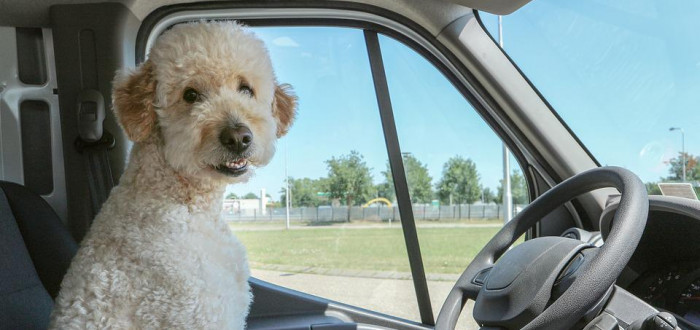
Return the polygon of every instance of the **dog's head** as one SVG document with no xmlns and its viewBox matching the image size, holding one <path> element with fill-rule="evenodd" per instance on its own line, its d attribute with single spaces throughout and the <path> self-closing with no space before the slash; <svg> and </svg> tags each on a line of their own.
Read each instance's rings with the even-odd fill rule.
<svg viewBox="0 0 700 330">
<path fill-rule="evenodd" d="M 113 95 L 114 110 L 128 137 L 135 142 L 145 141 L 157 133 L 167 163 L 180 173 L 190 176 L 206 177 L 230 182 L 247 180 L 252 174 L 253 168 L 266 165 L 274 155 L 276 139 L 284 135 L 292 123 L 296 113 L 296 97 L 291 93 L 291 86 L 277 83 L 266 48 L 260 40 L 234 22 L 197 22 L 177 25 L 160 36 L 151 50 L 148 60 L 131 73 L 118 75 L 115 81 Z"/>
</svg>

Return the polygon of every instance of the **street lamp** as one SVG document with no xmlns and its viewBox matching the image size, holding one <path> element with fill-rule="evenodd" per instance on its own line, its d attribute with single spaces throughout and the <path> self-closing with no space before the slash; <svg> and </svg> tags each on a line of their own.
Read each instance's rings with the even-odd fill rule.
<svg viewBox="0 0 700 330">
<path fill-rule="evenodd" d="M 508 148 L 504 142 L 502 147 L 503 163 L 503 182 L 502 187 L 503 191 L 502 196 L 504 222 L 506 223 L 511 220 L 513 214 L 511 185 L 510 170 L 510 152 Z M 502 16 L 498 15 L 498 37 L 499 45 L 503 50 L 503 39 Z"/>
<path fill-rule="evenodd" d="M 676 131 L 676 130 L 680 131 L 682 140 L 682 147 L 681 151 L 682 159 L 682 181 L 685 182 L 686 180 L 686 158 L 684 144 L 684 130 L 680 127 L 672 127 L 668 129 L 670 130 L 668 131 Z"/>
<path fill-rule="evenodd" d="M 289 180 L 288 171 L 287 154 L 288 146 L 287 139 L 285 139 L 285 145 L 284 162 L 285 170 L 284 168 L 285 178 L 285 198 L 286 220 L 285 224 L 288 231 L 290 228 L 290 197 Z"/>
</svg>

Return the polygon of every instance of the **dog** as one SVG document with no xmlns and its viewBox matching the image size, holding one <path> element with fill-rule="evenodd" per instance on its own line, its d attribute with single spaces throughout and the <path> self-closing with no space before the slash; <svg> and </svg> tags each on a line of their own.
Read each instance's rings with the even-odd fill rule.
<svg viewBox="0 0 700 330">
<path fill-rule="evenodd" d="M 117 74 L 113 86 L 113 109 L 120 124 L 133 145 L 125 172 L 96 217 L 62 282 L 49 327 L 57 329 L 152 329 L 169 328 L 192 329 L 243 329 L 252 297 L 248 283 L 249 273 L 245 249 L 232 233 L 221 215 L 223 194 L 227 184 L 246 182 L 253 174 L 255 168 L 266 165 L 273 157 L 276 140 L 286 134 L 295 117 L 297 101 L 289 85 L 277 83 L 270 59 L 263 42 L 236 22 L 200 21 L 176 25 L 158 37 L 146 61 L 134 71 Z"/>
</svg>

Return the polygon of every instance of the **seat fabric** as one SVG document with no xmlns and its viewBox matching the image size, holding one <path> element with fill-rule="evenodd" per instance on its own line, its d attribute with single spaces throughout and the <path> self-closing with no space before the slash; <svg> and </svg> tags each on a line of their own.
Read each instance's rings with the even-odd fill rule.
<svg viewBox="0 0 700 330">
<path fill-rule="evenodd" d="M 23 186 L 13 183 L 0 181 L 0 258 L 0 329 L 46 329 L 53 304 L 53 298 L 57 297 L 61 281 L 66 272 L 71 260 L 79 247 L 53 210 L 46 201 Z"/>
</svg>

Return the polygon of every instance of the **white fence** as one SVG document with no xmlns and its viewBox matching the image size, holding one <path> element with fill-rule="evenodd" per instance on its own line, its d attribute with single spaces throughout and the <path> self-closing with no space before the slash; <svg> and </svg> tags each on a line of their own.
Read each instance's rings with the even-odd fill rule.
<svg viewBox="0 0 700 330">
<path fill-rule="evenodd" d="M 454 221 L 468 219 L 502 219 L 502 204 L 467 204 L 447 206 L 435 206 L 427 205 L 413 205 L 413 215 L 415 220 L 434 221 Z M 321 206 L 317 207 L 297 207 L 289 209 L 290 221 L 307 223 L 344 222 L 348 221 L 348 207 L 344 206 L 340 207 Z M 350 208 L 350 221 L 374 221 L 379 222 L 400 221 L 400 214 L 397 207 L 368 207 L 354 206 Z M 254 209 L 243 212 L 224 212 L 225 219 L 232 222 L 277 222 L 286 220 L 286 208 L 268 208 L 264 215 Z M 513 215 L 517 214 L 526 205 L 513 205 Z"/>
</svg>

